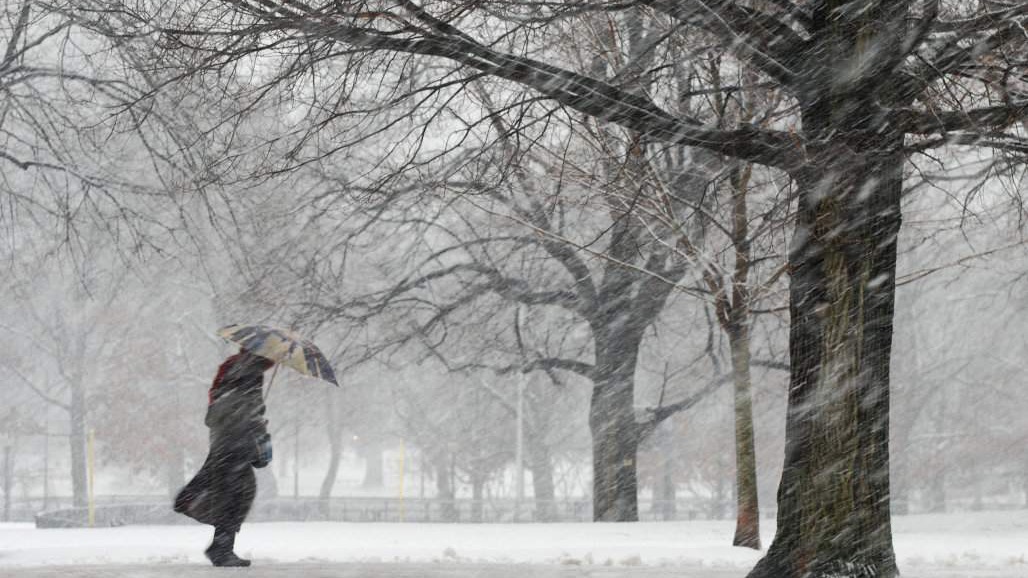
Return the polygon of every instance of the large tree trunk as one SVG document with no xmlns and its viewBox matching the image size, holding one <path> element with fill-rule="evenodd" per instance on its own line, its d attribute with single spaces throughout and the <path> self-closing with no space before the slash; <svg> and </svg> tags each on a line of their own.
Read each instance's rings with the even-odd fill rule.
<svg viewBox="0 0 1028 578">
<path fill-rule="evenodd" d="M 529 465 L 532 476 L 534 502 L 535 500 L 535 520 L 541 522 L 549 522 L 556 520 L 555 488 L 552 458 L 548 447 L 533 435 L 527 436 Z"/>
<path fill-rule="evenodd" d="M 593 521 L 614 522 L 638 521 L 637 487 L 638 488 L 636 458 L 641 430 L 634 417 L 634 378 L 637 350 L 626 335 L 626 343 L 602 349 L 597 358 L 604 361 L 598 364 L 591 402 L 589 420 L 592 437 L 593 461 Z"/>
<path fill-rule="evenodd" d="M 903 158 L 898 151 L 903 136 L 884 133 L 871 137 L 884 144 L 871 151 L 862 151 L 852 142 L 827 145 L 818 158 L 827 160 L 800 182 L 800 201 L 794 244 L 790 251 L 791 379 L 788 403 L 785 463 L 778 495 L 778 529 L 773 543 L 750 577 L 864 576 L 889 577 L 898 575 L 891 537 L 889 470 L 889 374 L 895 289 L 896 243 L 901 221 L 900 210 Z"/>
<path fill-rule="evenodd" d="M 742 319 L 735 323 L 729 334 L 732 357 L 732 363 L 734 386 L 734 403 L 736 455 L 736 507 L 737 519 L 733 545 L 751 548 L 759 550 L 761 546 L 759 525 L 759 507 L 752 405 L 750 355 L 750 330 L 746 320 Z"/>
<path fill-rule="evenodd" d="M 786 428 L 786 454 L 778 497 L 778 528 L 770 550 L 751 573 L 750 578 L 851 577 L 891 578 L 898 576 L 892 540 L 890 505 L 890 367 L 895 299 L 897 241 L 900 229 L 905 137 L 882 111 L 909 105 L 912 95 L 895 93 L 893 60 L 881 56 L 899 52 L 908 37 L 907 18 L 911 2 L 873 2 L 854 12 L 851 0 L 826 0 L 812 5 L 813 36 L 798 79 L 807 166 L 792 172 L 799 192 L 796 228 L 790 252 L 790 381 Z"/>
<path fill-rule="evenodd" d="M 88 500 L 88 488 L 86 454 L 85 393 L 81 382 L 71 384 L 70 423 L 70 462 L 73 496 L 73 506 L 78 507 L 86 507 Z"/>
</svg>

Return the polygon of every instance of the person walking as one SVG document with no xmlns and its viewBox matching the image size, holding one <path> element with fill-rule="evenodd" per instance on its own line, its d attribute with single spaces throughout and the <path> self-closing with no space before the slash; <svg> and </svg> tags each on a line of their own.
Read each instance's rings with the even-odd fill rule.
<svg viewBox="0 0 1028 578">
<path fill-rule="evenodd" d="M 214 538 L 204 553 L 215 567 L 241 567 L 250 565 L 250 561 L 238 557 L 234 552 L 235 537 L 250 510 L 256 494 L 256 479 L 253 469 L 268 466 L 272 457 L 271 437 L 268 432 L 263 399 L 263 373 L 275 363 L 270 359 L 242 350 L 221 363 L 210 389 L 205 423 L 210 431 L 210 446 L 208 456 L 198 473 L 176 496 L 174 510 L 205 524 L 214 526 Z"/>
</svg>

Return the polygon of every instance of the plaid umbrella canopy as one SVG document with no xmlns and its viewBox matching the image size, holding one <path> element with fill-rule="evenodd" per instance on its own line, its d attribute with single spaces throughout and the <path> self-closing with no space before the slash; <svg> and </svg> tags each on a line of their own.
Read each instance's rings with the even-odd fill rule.
<svg viewBox="0 0 1028 578">
<path fill-rule="evenodd" d="M 217 330 L 218 335 L 252 353 L 270 359 L 278 364 L 292 368 L 302 374 L 317 378 L 338 386 L 334 372 L 327 359 L 315 344 L 292 331 L 261 325 L 230 325 Z"/>
</svg>

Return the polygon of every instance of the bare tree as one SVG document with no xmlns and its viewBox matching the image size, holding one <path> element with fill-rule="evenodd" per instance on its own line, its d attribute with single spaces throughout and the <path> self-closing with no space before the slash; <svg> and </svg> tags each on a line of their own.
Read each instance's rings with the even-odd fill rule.
<svg viewBox="0 0 1028 578">
<path fill-rule="evenodd" d="M 117 309 L 107 312 L 105 321 L 114 325 L 118 342 L 124 345 L 131 355 L 115 350 L 94 388 L 89 403 L 98 442 L 102 444 L 102 463 L 126 467 L 141 474 L 152 474 L 162 482 L 169 496 L 175 496 L 187 480 L 187 459 L 201 459 L 208 445 L 203 420 L 206 395 L 217 361 L 216 338 L 210 328 L 210 302 L 198 297 L 197 292 L 178 286 L 159 292 L 147 289 L 155 284 L 148 275 L 144 286 L 126 282 L 118 301 L 122 303 L 137 303 L 129 318 Z M 172 269 L 166 263 L 159 275 L 163 282 L 172 278 Z"/>
<path fill-rule="evenodd" d="M 649 229 L 623 212 L 632 210 L 617 188 L 611 189 L 608 208 L 615 217 L 599 230 L 607 248 L 597 252 L 608 257 L 589 263 L 578 256 L 566 239 L 569 231 L 565 223 L 575 220 L 582 223 L 597 219 L 595 214 L 571 208 L 549 209 L 538 200 L 540 196 L 508 195 L 502 187 L 486 189 L 482 200 L 494 208 L 485 210 L 513 223 L 491 233 L 468 217 L 458 226 L 436 221 L 429 228 L 455 240 L 427 254 L 412 268 L 413 273 L 389 289 L 366 299 L 367 307 L 339 306 L 340 313 L 361 320 L 386 309 L 405 311 L 409 319 L 421 319 L 411 332 L 400 335 L 394 345 L 457 339 L 454 321 L 472 307 L 491 312 L 490 299 L 548 312 L 539 319 L 554 319 L 531 332 L 544 337 L 553 323 L 571 322 L 564 331 L 589 335 L 573 356 L 545 354 L 525 361 L 511 359 L 507 369 L 569 371 L 594 383 L 590 412 L 594 446 L 594 517 L 598 520 L 636 520 L 635 454 L 639 443 L 661 420 L 695 403 L 696 396 L 658 407 L 641 420 L 634 409 L 636 365 L 645 330 L 661 312 L 668 295 L 677 286 L 667 280 L 682 278 L 689 264 L 664 243 L 651 240 Z M 422 217 L 411 217 L 409 224 L 421 223 Z M 594 362 L 582 359 L 591 349 Z M 566 189 L 573 185 L 556 183 L 555 187 Z M 580 227 L 575 236 L 588 237 Z M 433 295 L 449 295 L 442 301 Z M 526 224 L 531 232 L 522 233 Z"/>
<path fill-rule="evenodd" d="M 67 412 L 73 502 L 77 506 L 85 506 L 87 498 L 86 443 L 90 406 L 88 402 L 91 386 L 98 382 L 108 367 L 115 344 L 120 342 L 112 322 L 112 303 L 118 298 L 121 278 L 116 274 L 107 274 L 97 265 L 72 278 L 36 267 L 34 274 L 48 281 L 48 291 L 42 291 L 34 282 L 22 283 L 9 289 L 20 312 L 3 326 L 9 342 L 8 355 L 3 364 L 21 386 L 31 391 L 48 404 Z M 42 367 L 33 362 L 40 359 L 47 361 Z"/>
<path fill-rule="evenodd" d="M 177 119 L 185 113 L 170 108 L 156 109 L 146 95 L 153 90 L 134 63 L 133 45 L 88 30 L 72 12 L 86 7 L 63 1 L 20 0 L 6 3 L 0 11 L 0 145 L 0 192 L 4 201 L 0 221 L 20 244 L 33 237 L 32 228 L 61 232 L 49 241 L 84 259 L 89 252 L 77 238 L 94 230 L 103 231 L 127 255 L 136 256 L 187 238 L 180 210 L 189 204 L 183 192 L 194 188 L 189 173 L 199 174 L 186 142 L 190 127 Z M 175 148 L 185 154 L 168 155 Z"/>
<path fill-rule="evenodd" d="M 238 0 L 203 6 L 203 18 L 164 25 L 169 14 L 158 14 L 157 21 L 182 49 L 205 55 L 200 66 L 219 68 L 255 51 L 254 39 L 275 37 L 271 51 L 306 55 L 295 61 L 302 66 L 352 49 L 351 64 L 389 52 L 447 60 L 471 72 L 517 83 L 576 110 L 656 140 L 697 147 L 787 172 L 797 183 L 799 212 L 791 255 L 791 375 L 786 460 L 780 491 L 777 538 L 751 576 L 798 576 L 813 573 L 890 576 L 897 573 L 891 538 L 888 443 L 889 371 L 895 287 L 896 241 L 901 222 L 902 168 L 909 155 L 947 146 L 975 146 L 1023 154 L 1026 145 L 1012 129 L 1025 115 L 1026 103 L 1016 91 L 990 92 L 999 77 L 1004 87 L 1024 74 L 1022 66 L 1008 51 L 1020 41 L 1027 10 L 1023 3 L 973 2 L 951 6 L 938 1 L 825 0 L 752 4 L 746 1 L 602 3 L 539 6 L 535 15 L 524 17 L 521 2 L 482 6 L 477 3 L 443 2 L 429 7 L 406 2 L 365 9 L 364 5 Z M 791 97 L 797 109 L 796 122 L 765 129 L 746 124 L 715 129 L 670 111 L 661 93 L 641 94 L 623 86 L 620 77 L 577 70 L 505 30 L 502 43 L 493 42 L 490 27 L 472 25 L 505 18 L 529 40 L 558 30 L 584 12 L 653 12 L 674 22 L 676 31 L 698 30 L 720 41 L 723 51 L 742 60 Z M 224 50 L 225 35 L 251 45 Z"/>
<path fill-rule="evenodd" d="M 416 378 L 399 380 L 394 387 L 395 405 L 404 438 L 414 439 L 433 465 L 437 486 L 437 496 L 442 502 L 444 518 L 456 521 L 455 497 L 458 482 L 463 482 L 472 489 L 471 521 L 481 522 L 483 518 L 484 492 L 486 484 L 506 467 L 513 457 L 513 435 L 514 420 L 488 391 L 459 382 L 475 379 L 473 375 L 433 371 L 434 362 L 422 363 Z"/>
</svg>

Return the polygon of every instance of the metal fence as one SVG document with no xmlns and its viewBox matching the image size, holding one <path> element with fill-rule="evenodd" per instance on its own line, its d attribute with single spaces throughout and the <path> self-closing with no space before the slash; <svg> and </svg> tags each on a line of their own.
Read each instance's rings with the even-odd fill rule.
<svg viewBox="0 0 1028 578">
<path fill-rule="evenodd" d="M 447 500 L 431 498 L 335 497 L 324 500 L 315 497 L 281 498 L 256 501 L 248 519 L 253 522 L 296 521 L 376 522 L 387 523 L 415 522 L 422 523 L 518 523 L 587 522 L 592 520 L 592 504 L 590 498 L 577 498 L 548 501 L 501 499 L 481 500 L 461 499 Z M 96 497 L 94 526 L 111 526 L 133 524 L 168 524 L 191 523 L 188 519 L 171 511 L 171 498 L 166 496 L 109 495 Z M 8 521 L 36 523 L 39 527 L 80 527 L 88 525 L 87 508 L 73 508 L 69 497 L 51 498 L 45 502 L 40 498 L 12 501 Z M 672 501 L 642 499 L 639 503 L 638 517 L 640 521 L 675 521 L 728 519 L 734 515 L 732 504 L 721 501 L 680 499 Z M 1012 501 L 989 500 L 982 504 L 966 504 L 955 500 L 947 505 L 947 510 L 958 511 L 1019 509 L 1025 507 L 1023 499 Z M 761 509 L 762 518 L 773 518 L 776 512 L 773 506 Z M 925 509 L 913 508 L 904 512 L 896 501 L 897 514 L 922 513 Z"/>
<path fill-rule="evenodd" d="M 248 520 L 252 522 L 295 521 L 462 523 L 518 523 L 587 522 L 592 520 L 592 504 L 589 498 L 565 499 L 549 501 L 500 499 L 484 500 L 458 499 L 408 499 L 364 497 L 335 497 L 324 500 L 314 497 L 261 499 L 255 503 Z M 164 496 L 103 496 L 96 499 L 93 525 L 104 526 L 135 524 L 163 524 L 188 523 L 188 519 L 171 511 L 171 499 Z M 662 521 L 708 519 L 721 519 L 732 510 L 724 507 L 713 508 L 688 500 L 664 501 L 642 500 L 639 504 L 639 521 Z M 16 521 L 35 521 L 39 527 L 80 527 L 88 525 L 88 512 L 86 508 L 73 508 L 63 499 L 49 502 L 61 506 L 32 511 L 32 504 L 24 504 L 16 510 L 18 514 Z"/>
</svg>

